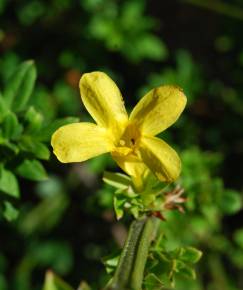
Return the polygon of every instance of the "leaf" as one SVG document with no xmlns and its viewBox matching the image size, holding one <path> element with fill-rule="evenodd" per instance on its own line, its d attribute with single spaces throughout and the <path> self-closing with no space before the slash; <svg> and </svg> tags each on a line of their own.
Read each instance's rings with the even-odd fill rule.
<svg viewBox="0 0 243 290">
<path fill-rule="evenodd" d="M 77 290 L 91 290 L 90 286 L 84 281 L 82 281 L 79 286 Z"/>
<path fill-rule="evenodd" d="M 58 240 L 46 240 L 41 243 L 37 243 L 34 247 L 29 248 L 28 252 L 28 256 L 37 263 L 43 267 L 50 266 L 54 268 L 58 273 L 62 273 L 63 274 L 67 273 L 71 266 L 73 261 L 72 253 L 71 249 L 65 242 Z"/>
<path fill-rule="evenodd" d="M 187 264 L 182 261 L 178 260 L 174 260 L 173 263 L 173 271 L 190 279 L 194 279 L 196 278 L 196 274 L 194 269 L 191 266 Z"/>
<path fill-rule="evenodd" d="M 163 283 L 160 279 L 160 278 L 155 275 L 156 274 L 151 273 L 147 275 L 145 279 L 144 284 L 147 290 L 153 290 L 155 289 L 160 290 L 164 289 L 164 287 Z"/>
<path fill-rule="evenodd" d="M 167 250 L 164 244 L 165 243 L 165 239 L 163 235 L 160 235 L 154 247 L 153 247 L 146 267 L 148 267 L 146 270 L 148 273 L 153 274 L 163 282 L 164 288 L 173 288 L 176 280 L 176 273 L 190 279 L 195 279 L 196 275 L 195 271 L 192 266 L 192 264 L 196 263 L 200 258 L 202 254 L 199 250 L 191 247 L 180 248 L 176 248 L 171 251 Z"/>
<path fill-rule="evenodd" d="M 45 232 L 49 230 L 55 226 L 59 222 L 61 217 L 62 217 L 64 212 L 67 208 L 69 204 L 69 199 L 64 193 L 58 192 L 59 193 L 54 195 L 43 199 L 38 205 L 29 211 L 24 214 L 21 220 L 20 229 L 25 235 L 33 234 L 36 232 Z"/>
<path fill-rule="evenodd" d="M 164 43 L 157 37 L 151 34 L 144 34 L 139 40 L 140 45 L 137 48 L 137 53 L 140 54 L 141 54 L 141 58 L 146 58 L 154 60 L 162 60 L 167 58 L 168 54 L 167 48 L 166 47 Z"/>
<path fill-rule="evenodd" d="M 27 136 L 23 136 L 19 144 L 20 149 L 27 152 L 33 153 L 36 158 L 42 159 L 44 160 L 48 160 L 50 156 L 50 152 L 47 146 L 40 142 L 41 141 L 36 140 L 30 136 L 26 135 Z"/>
<path fill-rule="evenodd" d="M 50 152 L 47 146 L 44 144 L 40 142 L 34 142 L 33 145 L 31 152 L 38 158 L 40 159 L 47 160 L 48 160 L 50 156 Z"/>
<path fill-rule="evenodd" d="M 33 134 L 40 130 L 43 124 L 43 117 L 40 113 L 36 111 L 34 107 L 30 107 L 26 113 L 25 116 L 25 120 L 26 120 L 28 124 L 25 129 L 29 134 L 31 133 Z"/>
<path fill-rule="evenodd" d="M 130 210 L 132 215 L 133 215 L 136 220 L 139 216 L 140 211 L 139 207 L 135 205 L 136 206 L 132 206 Z"/>
<path fill-rule="evenodd" d="M 185 261 L 183 262 L 191 263 L 193 264 L 198 262 L 202 256 L 202 252 L 195 248 L 191 247 L 180 248 L 180 254 L 179 256 L 180 260 Z"/>
<path fill-rule="evenodd" d="M 18 166 L 16 170 L 17 174 L 25 178 L 36 181 L 41 181 L 47 179 L 47 174 L 44 167 L 43 166 L 38 160 L 28 160 L 26 159 Z"/>
<path fill-rule="evenodd" d="M 24 109 L 29 99 L 34 87 L 37 73 L 36 74 L 36 69 L 33 61 L 29 60 L 29 61 L 24 62 L 18 66 L 9 79 L 3 93 L 3 96 L 9 108 L 11 108 L 16 112 L 20 111 Z"/>
<path fill-rule="evenodd" d="M 112 274 L 114 273 L 119 261 L 120 253 L 116 253 L 118 252 L 115 253 L 110 255 L 103 258 L 102 259 L 103 264 L 105 265 L 106 271 L 108 274 Z"/>
<path fill-rule="evenodd" d="M 7 139 L 13 139 L 19 136 L 23 128 L 21 124 L 19 124 L 18 120 L 15 114 L 11 112 L 9 112 L 5 117 L 3 120 L 2 127 L 3 133 L 3 137 L 5 137 Z"/>
<path fill-rule="evenodd" d="M 60 278 L 55 275 L 52 271 L 48 271 L 46 274 L 45 281 L 44 285 L 43 290 L 75 290 Z"/>
<path fill-rule="evenodd" d="M 4 203 L 3 215 L 8 221 L 12 221 L 16 219 L 19 213 L 19 212 L 10 202 L 6 201 L 4 201 L 3 205 Z"/>
<path fill-rule="evenodd" d="M 0 170 L 0 191 L 4 192 L 4 193 L 16 198 L 19 198 L 20 195 L 18 182 L 16 177 L 15 176 L 12 172 L 1 167 Z"/>
<path fill-rule="evenodd" d="M 19 150 L 18 146 L 12 143 L 5 139 L 0 139 L 0 144 L 3 148 L 4 146 L 4 152 L 1 152 L 3 156 L 4 155 L 8 155 L 8 156 L 10 155 L 9 152 L 16 154 L 14 155 L 18 154 Z M 1 151 L 3 149 L 1 148 L 0 148 Z"/>
<path fill-rule="evenodd" d="M 0 14 L 4 14 L 3 13 L 5 10 L 5 8 L 7 4 L 7 0 L 1 0 L 0 3 Z"/>
<path fill-rule="evenodd" d="M 103 181 L 108 184 L 116 188 L 120 189 L 124 189 L 131 185 L 131 181 L 130 177 L 124 174 L 118 173 L 116 173 L 105 171 L 103 177 Z"/>
<path fill-rule="evenodd" d="M 2 95 L 1 94 L 0 92 L 0 122 L 1 122 L 5 115 L 8 111 L 8 109 Z"/>
<path fill-rule="evenodd" d="M 178 270 L 178 274 L 179 274 L 187 278 L 192 279 L 194 279 L 192 280 L 196 279 L 196 274 L 195 270 L 191 267 L 187 265 L 183 266 L 185 267 L 180 268 L 179 272 Z"/>
<path fill-rule="evenodd" d="M 237 244 L 237 245 L 243 249 L 243 229 L 241 228 L 242 229 L 238 229 L 234 234 L 234 240 Z"/>
<path fill-rule="evenodd" d="M 230 258 L 232 261 L 238 268 L 243 269 L 243 253 L 242 249 L 234 249 L 236 250 L 232 251 Z"/>
<path fill-rule="evenodd" d="M 221 201 L 220 206 L 224 213 L 229 214 L 233 214 L 239 211 L 242 207 L 242 200 L 240 195 L 237 191 L 231 190 L 225 190 L 222 197 Z"/>
<path fill-rule="evenodd" d="M 122 218 L 124 214 L 124 205 L 126 201 L 126 198 L 117 196 L 116 194 L 114 197 L 114 201 L 113 201 L 115 213 L 118 220 Z"/>
<path fill-rule="evenodd" d="M 79 119 L 74 117 L 68 117 L 64 118 L 55 120 L 50 124 L 42 128 L 40 132 L 38 132 L 38 139 L 42 141 L 50 141 L 52 135 L 58 128 L 67 124 L 76 123 L 80 120 Z"/>
</svg>

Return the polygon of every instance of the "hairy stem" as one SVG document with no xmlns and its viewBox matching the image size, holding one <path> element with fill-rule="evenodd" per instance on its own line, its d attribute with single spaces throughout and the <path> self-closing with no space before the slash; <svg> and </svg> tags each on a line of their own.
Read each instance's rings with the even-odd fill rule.
<svg viewBox="0 0 243 290">
<path fill-rule="evenodd" d="M 156 236 L 159 223 L 159 219 L 158 219 L 154 217 L 151 217 L 147 219 L 147 220 L 138 245 L 136 258 L 134 262 L 133 273 L 132 271 L 131 278 L 131 283 L 132 289 L 137 290 L 143 289 L 142 288 L 142 284 L 144 276 L 144 271 L 149 251 L 150 243 L 151 245 L 152 240 L 154 240 Z"/>
<path fill-rule="evenodd" d="M 150 245 L 152 240 L 155 236 L 156 231 L 158 226 L 159 220 L 153 217 L 146 217 L 133 221 L 130 227 L 127 239 L 124 246 L 115 274 L 111 281 L 106 290 L 142 290 L 142 285 L 145 265 L 146 263 Z"/>
</svg>

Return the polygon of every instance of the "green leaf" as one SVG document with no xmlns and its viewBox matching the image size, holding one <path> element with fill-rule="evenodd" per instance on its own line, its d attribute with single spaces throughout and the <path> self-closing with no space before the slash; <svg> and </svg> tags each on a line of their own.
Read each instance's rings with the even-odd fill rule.
<svg viewBox="0 0 243 290">
<path fill-rule="evenodd" d="M 176 280 L 176 273 L 190 279 L 195 279 L 196 275 L 195 271 L 192 266 L 192 264 L 197 263 L 200 258 L 202 254 L 199 250 L 191 247 L 180 248 L 176 248 L 170 252 L 165 246 L 165 242 L 167 242 L 164 236 L 160 235 L 157 240 L 149 256 L 148 262 L 146 267 L 149 267 L 146 269 L 148 273 L 153 274 L 162 281 L 164 288 L 173 288 Z"/>
<path fill-rule="evenodd" d="M 230 257 L 230 258 L 232 261 L 238 268 L 243 269 L 243 253 L 242 249 L 235 249 L 235 250 L 231 252 Z"/>
<path fill-rule="evenodd" d="M 183 262 L 191 263 L 193 264 L 198 262 L 202 256 L 202 252 L 195 248 L 191 247 L 180 248 L 180 254 L 179 256 L 180 260 L 185 261 Z"/>
<path fill-rule="evenodd" d="M 59 192 L 51 196 L 45 198 L 35 207 L 31 210 L 26 212 L 23 216 L 21 220 L 20 229 L 25 235 L 33 234 L 36 232 L 44 232 L 48 231 L 58 223 L 63 214 L 67 208 L 69 204 L 69 199 L 64 193 Z M 46 222 L 48 219 L 48 223 Z"/>
<path fill-rule="evenodd" d="M 20 149 L 27 152 L 33 153 L 35 157 L 40 159 L 47 160 L 48 160 L 50 156 L 50 152 L 47 146 L 37 140 L 36 140 L 30 136 L 23 136 L 19 144 Z"/>
<path fill-rule="evenodd" d="M 5 11 L 5 7 L 7 4 L 7 0 L 1 0 L 0 3 L 0 14 L 1 14 Z"/>
<path fill-rule="evenodd" d="M 34 87 L 37 73 L 36 74 L 36 69 L 33 61 L 28 61 L 22 63 L 22 64 L 18 66 L 9 79 L 3 93 L 3 96 L 9 108 L 12 108 L 15 112 L 20 111 L 24 109 L 30 97 Z"/>
<path fill-rule="evenodd" d="M 108 274 L 112 274 L 114 273 L 119 261 L 120 253 L 118 254 L 119 253 L 116 253 L 112 254 L 103 258 L 102 259 L 103 264 L 105 265 L 106 271 Z"/>
<path fill-rule="evenodd" d="M 243 229 L 241 228 L 242 229 L 238 229 L 234 234 L 234 240 L 237 244 L 239 246 L 243 249 Z"/>
<path fill-rule="evenodd" d="M 124 189 L 131 185 L 131 180 L 128 176 L 124 174 L 118 173 L 109 172 L 105 171 L 103 177 L 103 181 L 108 184 L 118 189 Z"/>
<path fill-rule="evenodd" d="M 47 160 L 50 158 L 50 152 L 47 146 L 42 143 L 38 142 L 34 142 L 33 145 L 31 152 L 34 153 L 35 156 L 40 159 Z"/>
<path fill-rule="evenodd" d="M 164 285 L 162 281 L 161 281 L 159 277 L 152 273 L 151 273 L 147 275 L 145 279 L 144 284 L 147 290 L 153 290 L 155 289 L 160 290 L 164 289 Z"/>
<path fill-rule="evenodd" d="M 115 213 L 118 220 L 122 218 L 124 214 L 124 205 L 126 202 L 126 198 L 115 195 L 114 198 L 113 202 L 114 206 Z"/>
<path fill-rule="evenodd" d="M 6 113 L 7 115 L 8 109 L 6 105 L 5 100 L 4 100 L 2 95 L 1 94 L 0 92 L 0 122 L 1 122 L 5 115 Z"/>
<path fill-rule="evenodd" d="M 157 37 L 151 34 L 144 34 L 139 40 L 139 44 L 136 52 L 139 54 L 141 54 L 141 58 L 146 58 L 154 60 L 162 60 L 167 58 L 168 54 L 168 52 L 166 47 L 162 41 Z"/>
<path fill-rule="evenodd" d="M 196 277 L 196 273 L 194 269 L 190 266 L 180 261 L 176 260 L 175 265 L 175 272 L 176 272 L 181 275 L 187 278 L 192 279 L 194 280 Z"/>
<path fill-rule="evenodd" d="M 139 207 L 135 205 L 136 206 L 132 206 L 130 210 L 132 215 L 137 219 L 139 217 L 140 209 Z"/>
<path fill-rule="evenodd" d="M 77 290 L 91 290 L 90 286 L 84 281 L 82 281 L 79 286 Z"/>
<path fill-rule="evenodd" d="M 73 123 L 77 123 L 79 120 L 78 118 L 72 117 L 68 117 L 64 118 L 55 120 L 50 124 L 42 128 L 40 132 L 38 132 L 38 139 L 42 141 L 50 141 L 52 134 L 60 127 L 69 124 Z"/>
<path fill-rule="evenodd" d="M 49 271 L 46 274 L 45 281 L 44 285 L 43 290 L 72 290 L 74 289 L 65 282 L 54 274 L 53 272 Z"/>
<path fill-rule="evenodd" d="M 4 148 L 4 154 L 5 156 L 7 153 L 8 157 L 10 155 L 8 151 L 12 152 L 10 153 L 18 154 L 19 150 L 18 146 L 12 143 L 5 139 L 1 139 L 0 137 L 0 145 Z M 1 151 L 3 149 L 1 148 L 0 148 Z M 6 149 L 7 147 L 7 150 L 5 150 Z"/>
<path fill-rule="evenodd" d="M 3 215 L 8 221 L 12 221 L 16 219 L 18 215 L 19 211 L 9 202 L 8 201 L 4 201 L 4 204 Z"/>
<path fill-rule="evenodd" d="M 231 190 L 225 190 L 222 197 L 221 201 L 220 206 L 224 213 L 229 214 L 233 214 L 239 211 L 242 207 L 242 200 L 240 195 L 237 191 Z"/>
<path fill-rule="evenodd" d="M 11 112 L 9 112 L 5 117 L 2 124 L 3 134 L 3 136 L 7 139 L 12 139 L 16 138 L 20 135 L 23 128 L 19 123 L 17 118 L 15 114 Z"/>
<path fill-rule="evenodd" d="M 38 160 L 24 160 L 17 168 L 16 170 L 17 174 L 25 178 L 36 181 L 41 181 L 47 179 L 47 174 L 44 167 L 43 166 Z"/>
<path fill-rule="evenodd" d="M 17 179 L 14 174 L 10 171 L 5 169 L 6 168 L 1 167 L 0 170 L 0 191 L 4 192 L 6 194 L 16 198 L 19 198 L 20 195 L 18 182 Z"/>
<path fill-rule="evenodd" d="M 40 130 L 41 126 L 42 128 L 43 121 L 43 117 L 40 113 L 36 111 L 34 107 L 30 107 L 26 113 L 25 115 L 25 119 L 27 122 L 28 123 L 25 129 L 29 134 L 33 134 Z"/>
</svg>

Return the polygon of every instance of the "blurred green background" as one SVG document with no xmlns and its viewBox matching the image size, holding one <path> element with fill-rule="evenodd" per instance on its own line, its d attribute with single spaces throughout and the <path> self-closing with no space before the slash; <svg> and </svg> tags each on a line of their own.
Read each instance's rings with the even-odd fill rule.
<svg viewBox="0 0 243 290">
<path fill-rule="evenodd" d="M 29 156 L 44 160 L 37 166 L 39 175 L 34 178 L 19 169 L 19 157 L 6 161 L 7 150 L 18 150 L 10 144 L 19 144 L 13 136 L 8 146 L 0 140 L 0 163 L 17 176 L 21 197 L 9 197 L 0 185 L 0 208 L 2 212 L 0 219 L 0 290 L 41 290 L 46 270 L 51 269 L 75 287 L 84 279 L 95 289 L 100 289 L 108 278 L 101 261 L 103 257 L 120 248 L 125 237 L 129 217 L 117 222 L 114 216 L 112 201 L 113 189 L 101 182 L 104 169 L 115 170 L 116 166 L 107 154 L 82 164 L 60 164 L 53 155 L 48 153 L 50 134 L 46 133 L 55 120 L 68 116 L 77 117 L 83 121 L 90 118 L 80 100 L 78 82 L 82 73 L 97 70 L 105 71 L 115 80 L 121 89 L 127 106 L 131 108 L 146 91 L 162 84 L 177 84 L 183 88 L 188 98 L 188 106 L 179 121 L 161 136 L 175 147 L 182 159 L 183 169 L 179 182 L 185 189 L 188 199 L 185 215 L 170 211 L 162 226 L 167 238 L 167 247 L 171 249 L 181 245 L 195 246 L 205 253 L 197 268 L 197 280 L 193 281 L 178 277 L 175 290 L 243 290 L 243 248 L 242 173 L 243 151 L 242 128 L 243 102 L 243 0 L 222 1 L 216 0 L 163 0 L 75 0 L 0 0 L 0 87 L 3 92 L 16 68 L 23 61 L 33 59 L 37 68 L 37 80 L 26 111 L 32 106 L 29 122 L 33 125 L 33 118 L 38 115 L 44 128 L 38 135 L 46 134 L 42 145 L 37 144 L 46 154 L 40 154 L 33 149 L 21 149 Z M 24 132 L 30 131 L 28 121 L 20 111 L 14 118 L 25 127 Z M 6 122 L 0 118 L 1 136 Z"/>
</svg>

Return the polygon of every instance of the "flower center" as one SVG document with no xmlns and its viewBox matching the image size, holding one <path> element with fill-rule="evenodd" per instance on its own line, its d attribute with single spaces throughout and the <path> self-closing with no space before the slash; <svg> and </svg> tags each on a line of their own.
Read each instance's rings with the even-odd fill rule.
<svg viewBox="0 0 243 290">
<path fill-rule="evenodd" d="M 137 127 L 133 124 L 128 124 L 128 125 L 125 130 L 119 141 L 115 150 L 119 155 L 127 155 L 130 153 L 135 153 L 136 149 L 137 148 L 138 148 L 140 137 L 141 134 L 140 133 Z"/>
</svg>

